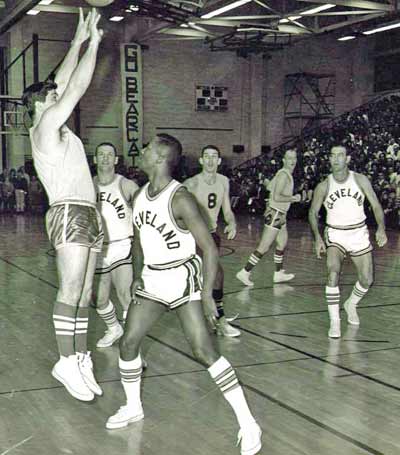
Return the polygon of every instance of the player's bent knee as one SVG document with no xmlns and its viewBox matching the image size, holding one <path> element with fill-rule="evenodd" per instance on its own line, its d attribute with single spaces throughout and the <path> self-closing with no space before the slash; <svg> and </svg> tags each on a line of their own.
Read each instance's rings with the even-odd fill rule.
<svg viewBox="0 0 400 455">
<path fill-rule="evenodd" d="M 130 357 L 135 358 L 139 352 L 139 348 L 140 342 L 137 338 L 137 337 L 131 335 L 127 332 L 126 331 L 120 340 L 119 346 L 121 355 L 124 359 Z"/>
</svg>

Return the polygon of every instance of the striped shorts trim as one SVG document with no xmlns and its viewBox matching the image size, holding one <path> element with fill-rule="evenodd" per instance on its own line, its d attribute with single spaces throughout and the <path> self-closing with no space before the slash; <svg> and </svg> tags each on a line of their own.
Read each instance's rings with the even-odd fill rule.
<svg viewBox="0 0 400 455">
<path fill-rule="evenodd" d="M 132 242 L 131 238 L 128 238 L 117 241 L 114 241 L 103 245 L 103 249 L 101 253 L 97 255 L 97 262 L 96 267 L 95 274 L 98 275 L 109 273 L 117 268 L 121 266 L 126 265 L 132 266 Z"/>
<path fill-rule="evenodd" d="M 286 213 L 278 210 L 272 207 L 268 206 L 264 214 L 264 225 L 273 229 L 280 230 L 286 223 Z"/>
<path fill-rule="evenodd" d="M 370 253 L 373 249 L 369 239 L 369 233 L 367 227 L 365 226 L 347 230 L 337 229 L 330 227 L 325 228 L 325 241 L 327 248 L 336 247 L 345 257 L 347 253 L 352 257 L 358 257 Z"/>
<path fill-rule="evenodd" d="M 136 294 L 140 297 L 157 302 L 172 310 L 180 307 L 188 302 L 201 299 L 202 281 L 202 263 L 200 257 L 195 256 L 166 264 L 156 265 L 146 265 L 143 270 L 142 275 L 142 279 L 144 283 L 144 288 L 137 290 Z"/>
</svg>

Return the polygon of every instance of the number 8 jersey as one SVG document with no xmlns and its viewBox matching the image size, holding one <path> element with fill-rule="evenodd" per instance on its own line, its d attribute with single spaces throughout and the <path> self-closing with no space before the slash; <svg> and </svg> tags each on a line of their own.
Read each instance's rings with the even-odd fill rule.
<svg viewBox="0 0 400 455">
<path fill-rule="evenodd" d="M 206 182 L 202 173 L 200 173 L 188 179 L 183 183 L 195 197 L 201 209 L 204 218 L 210 231 L 211 232 L 215 232 L 217 228 L 217 222 L 219 213 L 221 209 L 225 192 L 229 186 L 229 181 L 227 177 L 217 173 L 216 178 L 214 183 L 210 184 Z"/>
</svg>

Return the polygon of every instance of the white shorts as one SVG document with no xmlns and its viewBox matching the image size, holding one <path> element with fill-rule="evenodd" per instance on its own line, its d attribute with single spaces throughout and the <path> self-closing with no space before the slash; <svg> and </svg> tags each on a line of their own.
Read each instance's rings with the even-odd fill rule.
<svg viewBox="0 0 400 455">
<path fill-rule="evenodd" d="M 199 256 L 195 255 L 191 257 L 171 263 L 160 265 L 145 265 L 143 269 L 142 276 L 145 288 L 137 290 L 137 295 L 164 305 L 170 310 L 175 309 L 189 302 L 201 299 L 202 281 L 202 263 Z"/>
<path fill-rule="evenodd" d="M 132 240 L 129 238 L 125 239 L 108 243 L 104 243 L 102 251 L 97 256 L 97 261 L 95 274 L 103 274 L 108 273 L 122 265 L 132 265 Z"/>
<path fill-rule="evenodd" d="M 365 225 L 361 227 L 347 230 L 328 227 L 325 230 L 325 240 L 327 247 L 337 247 L 345 256 L 347 253 L 351 256 L 361 256 L 370 252 L 374 249 L 373 248 L 370 242 L 368 229 Z"/>
</svg>

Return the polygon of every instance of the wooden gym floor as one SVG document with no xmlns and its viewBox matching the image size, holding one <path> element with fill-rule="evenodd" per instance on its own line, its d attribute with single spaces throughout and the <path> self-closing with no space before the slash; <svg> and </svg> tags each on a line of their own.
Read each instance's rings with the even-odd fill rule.
<svg viewBox="0 0 400 455">
<path fill-rule="evenodd" d="M 290 284 L 272 285 L 272 254 L 265 257 L 253 274 L 256 284 L 253 289 L 243 287 L 234 276 L 256 244 L 260 230 L 260 220 L 243 218 L 236 241 L 224 241 L 222 262 L 225 269 L 226 314 L 241 313 L 234 324 L 243 330 L 240 339 L 217 338 L 220 350 L 236 367 L 255 415 L 264 430 L 262 455 L 351 455 L 374 454 L 396 455 L 400 453 L 399 411 L 400 407 L 400 374 L 399 357 L 400 341 L 399 262 L 398 255 L 400 236 L 398 232 L 389 232 L 389 242 L 385 249 L 375 250 L 376 282 L 360 308 L 361 325 L 359 329 L 348 326 L 343 315 L 341 340 L 328 340 L 328 320 L 324 300 L 325 263 L 314 258 L 309 230 L 305 223 L 293 222 L 289 225 L 290 240 L 285 269 L 297 274 Z M 51 319 L 51 311 L 57 288 L 57 279 L 53 255 L 44 233 L 42 217 L 0 216 L 0 455 L 59 455 L 68 454 L 125 455 L 192 455 L 239 454 L 236 444 L 237 425 L 232 412 L 203 368 L 195 362 L 174 314 L 166 314 L 146 339 L 144 352 L 149 365 L 143 383 L 144 420 L 121 430 L 107 431 L 104 426 L 106 420 L 124 401 L 117 368 L 118 346 L 95 351 L 95 342 L 103 334 L 104 326 L 92 310 L 89 341 L 93 349 L 96 375 L 105 395 L 89 405 L 75 400 L 49 374 L 58 357 Z M 346 262 L 341 282 L 342 302 L 348 296 L 356 279 L 351 262 Z"/>
</svg>

